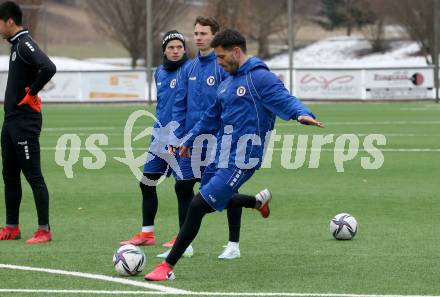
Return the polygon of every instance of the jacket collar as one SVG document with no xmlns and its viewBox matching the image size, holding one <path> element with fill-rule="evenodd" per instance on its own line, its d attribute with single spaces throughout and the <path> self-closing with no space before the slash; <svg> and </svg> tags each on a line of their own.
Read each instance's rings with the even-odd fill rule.
<svg viewBox="0 0 440 297">
<path fill-rule="evenodd" d="M 212 51 L 209 55 L 203 56 L 200 55 L 200 51 L 198 54 L 198 58 L 202 63 L 204 62 L 208 62 L 216 59 L 216 56 L 214 51 Z"/>
<path fill-rule="evenodd" d="M 237 76 L 246 74 L 250 71 L 257 68 L 264 68 L 268 70 L 270 70 L 269 69 L 265 63 L 263 61 L 256 57 L 250 57 L 245 63 L 240 66 L 234 76 Z"/>
<path fill-rule="evenodd" d="M 15 35 L 9 38 L 8 37 L 8 41 L 12 44 L 14 44 L 19 38 L 21 36 L 29 34 L 29 31 L 27 29 L 23 29 L 23 30 L 18 31 Z"/>
</svg>

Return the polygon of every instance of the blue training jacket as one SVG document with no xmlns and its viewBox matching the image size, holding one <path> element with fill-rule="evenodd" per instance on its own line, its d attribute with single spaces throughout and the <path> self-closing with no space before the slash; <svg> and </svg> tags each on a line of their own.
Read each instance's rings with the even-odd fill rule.
<svg viewBox="0 0 440 297">
<path fill-rule="evenodd" d="M 191 62 L 192 61 L 188 60 L 180 67 L 174 71 L 166 71 L 162 64 L 157 68 L 154 75 L 157 92 L 157 100 L 156 115 L 158 119 L 162 126 L 166 126 L 170 122 L 172 121 L 172 110 L 175 103 L 175 100 L 179 87 L 182 83 L 183 74 L 188 66 L 190 66 Z M 155 128 L 157 124 L 156 122 Z"/>
<path fill-rule="evenodd" d="M 273 130 L 276 115 L 285 120 L 296 119 L 302 115 L 315 117 L 296 97 L 290 95 L 282 82 L 269 69 L 266 64 L 256 57 L 251 57 L 235 73 L 222 82 L 218 89 L 216 101 L 206 112 L 203 117 L 188 134 L 192 136 L 183 144 L 188 147 L 193 146 L 193 141 L 198 135 L 205 134 L 217 135 L 217 149 L 215 161 L 218 167 L 238 167 L 242 169 L 258 169 L 261 165 L 267 133 Z M 221 152 L 222 138 L 231 140 L 230 153 Z M 240 164 L 251 165 L 250 158 L 255 158 L 251 167 L 236 166 Z M 224 148 L 229 148 L 225 141 Z M 240 158 L 236 159 L 237 154 Z"/>
<path fill-rule="evenodd" d="M 191 61 L 191 64 L 182 71 L 182 79 L 179 85 L 172 114 L 173 121 L 179 122 L 179 127 L 174 133 L 177 138 L 181 138 L 187 134 L 202 117 L 205 111 L 215 102 L 217 95 L 217 90 L 221 82 L 225 80 L 228 75 L 221 66 L 217 64 L 215 51 L 206 56 L 198 56 Z M 179 144 L 173 143 L 177 146 Z"/>
<path fill-rule="evenodd" d="M 182 80 L 182 73 L 184 73 L 186 68 L 190 65 L 192 61 L 188 60 L 180 67 L 174 71 L 166 71 L 162 64 L 157 68 L 154 74 L 155 81 L 157 92 L 157 99 L 156 116 L 161 126 L 164 127 L 169 124 L 172 120 L 172 111 L 175 101 L 177 91 Z M 157 122 L 154 124 L 154 128 L 159 128 L 159 124 Z M 161 142 L 168 143 L 168 140 L 161 140 Z"/>
</svg>

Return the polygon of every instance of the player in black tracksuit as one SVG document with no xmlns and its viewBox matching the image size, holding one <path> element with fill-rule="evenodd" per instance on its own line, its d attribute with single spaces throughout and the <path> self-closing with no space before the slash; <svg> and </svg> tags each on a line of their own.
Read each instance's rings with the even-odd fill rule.
<svg viewBox="0 0 440 297">
<path fill-rule="evenodd" d="M 50 241 L 51 237 L 49 225 L 49 194 L 41 171 L 39 138 L 42 126 L 41 102 L 37 94 L 53 76 L 56 71 L 56 67 L 30 36 L 28 31 L 21 26 L 22 16 L 20 7 L 13 2 L 9 1 L 0 5 L 0 34 L 11 43 L 11 53 L 9 63 L 9 72 L 4 104 L 4 120 L 1 135 L 1 142 L 4 184 L 5 188 L 6 226 L 0 229 L 0 240 L 20 239 L 19 218 L 19 209 L 22 196 L 20 173 L 22 172 L 32 189 L 36 205 L 39 228 L 26 243 L 38 243 Z"/>
</svg>

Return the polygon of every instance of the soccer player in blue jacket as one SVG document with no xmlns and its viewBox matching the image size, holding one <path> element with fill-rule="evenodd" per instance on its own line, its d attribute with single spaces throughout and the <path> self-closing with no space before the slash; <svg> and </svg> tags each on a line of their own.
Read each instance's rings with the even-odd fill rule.
<svg viewBox="0 0 440 297">
<path fill-rule="evenodd" d="M 221 66 L 217 64 L 216 57 L 214 50 L 210 44 L 216 34 L 219 30 L 219 25 L 215 19 L 211 17 L 202 17 L 200 16 L 196 18 L 194 25 L 194 39 L 199 52 L 197 56 L 182 75 L 183 79 L 177 94 L 173 111 L 173 120 L 179 122 L 179 127 L 175 133 L 178 138 L 182 137 L 193 128 L 196 123 L 202 118 L 203 114 L 214 102 L 217 95 L 217 90 L 221 82 L 225 80 L 228 76 Z M 191 200 L 194 196 L 194 185 L 200 178 L 205 166 L 190 158 L 180 159 L 179 165 L 182 172 L 182 178 L 177 178 L 176 189 L 180 205 L 184 208 L 188 208 Z M 242 208 L 236 208 L 227 210 L 229 233 L 229 240 L 224 251 L 217 257 L 221 260 L 240 258 L 239 242 Z M 206 160 L 207 156 L 211 154 L 206 145 L 202 149 L 204 150 L 200 160 Z M 171 247 L 175 240 L 175 237 L 169 242 L 164 245 Z M 167 257 L 168 251 L 158 256 Z M 193 167 L 197 167 L 198 174 L 194 173 Z M 179 143 L 172 145 L 177 146 Z"/>
<path fill-rule="evenodd" d="M 266 189 L 253 196 L 238 194 L 239 187 L 250 179 L 253 174 L 261 165 L 266 134 L 273 130 L 276 115 L 285 120 L 296 120 L 303 124 L 314 125 L 323 128 L 323 124 L 315 120 L 315 116 L 296 98 L 291 96 L 283 84 L 268 68 L 262 61 L 255 57 L 249 58 L 246 53 L 246 40 L 240 33 L 234 30 L 226 30 L 217 34 L 211 44 L 217 55 L 218 62 L 231 76 L 224 81 L 220 86 L 217 93 L 217 99 L 200 120 L 189 133 L 190 137 L 180 146 L 180 153 L 182 157 L 188 155 L 193 142 L 197 136 L 204 134 L 212 134 L 217 135 L 218 144 L 215 161 L 203 172 L 200 191 L 191 202 L 185 222 L 168 257 L 151 272 L 145 275 L 145 280 L 156 281 L 175 279 L 173 267 L 181 257 L 187 246 L 193 241 L 199 230 L 203 218 L 206 214 L 231 208 L 242 207 L 258 209 L 263 217 L 267 218 L 270 214 L 269 203 L 272 197 L 271 193 Z M 224 158 L 226 152 L 222 148 L 222 138 L 230 139 L 229 158 Z"/>
<path fill-rule="evenodd" d="M 162 48 L 164 55 L 163 60 L 163 64 L 158 67 L 155 73 L 155 78 L 157 93 L 157 101 L 156 114 L 158 122 L 154 125 L 155 131 L 160 131 L 160 129 L 166 129 L 172 118 L 172 110 L 177 92 L 178 87 L 182 80 L 185 67 L 189 66 L 190 62 L 186 56 L 184 35 L 173 29 L 165 34 L 162 41 Z M 121 245 L 129 244 L 138 245 L 155 245 L 154 221 L 158 207 L 158 200 L 155 181 L 158 181 L 162 175 L 169 176 L 172 172 L 173 165 L 168 158 L 161 158 L 161 152 L 153 145 L 159 143 L 169 144 L 169 139 L 156 139 L 159 137 L 168 137 L 169 133 L 162 133 L 153 137 L 152 145 L 151 145 L 147 154 L 147 160 L 144 167 L 144 176 L 140 184 L 142 195 L 142 212 L 143 222 L 141 231 L 135 235 L 132 239 L 126 241 L 122 241 Z M 179 226 L 183 224 L 188 206 L 182 207 L 179 202 Z M 186 251 L 185 256 L 192 257 L 192 252 L 190 246 Z M 169 156 L 165 149 L 166 156 Z"/>
</svg>

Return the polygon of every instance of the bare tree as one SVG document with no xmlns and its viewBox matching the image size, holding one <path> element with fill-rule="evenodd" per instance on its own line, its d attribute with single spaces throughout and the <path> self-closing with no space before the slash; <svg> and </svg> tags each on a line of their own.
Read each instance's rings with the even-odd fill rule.
<svg viewBox="0 0 440 297">
<path fill-rule="evenodd" d="M 222 27 L 225 27 L 237 29 L 251 40 L 257 42 L 257 55 L 264 59 L 270 57 L 271 54 L 269 46 L 271 37 L 278 37 L 283 44 L 287 44 L 288 37 L 287 26 L 288 28 L 287 9 L 287 0 L 271 0 L 269 4 L 267 0 L 209 0 L 207 7 L 207 14 L 214 16 L 218 19 Z M 309 14 L 313 12 L 320 0 L 295 0 L 294 34 L 296 34 L 300 29 Z"/>
<path fill-rule="evenodd" d="M 269 45 L 269 39 L 270 35 L 275 34 L 286 28 L 286 24 L 285 20 L 282 16 L 286 14 L 287 6 L 286 0 L 271 0 L 269 6 L 267 0 L 242 0 L 238 1 L 224 0 L 210 0 L 207 9 L 207 13 L 216 17 L 224 27 L 231 27 L 240 31 L 249 38 L 256 41 L 258 45 L 258 56 L 262 58 L 266 58 L 270 56 Z"/>
<path fill-rule="evenodd" d="M 243 33 L 243 34 L 247 34 L 248 28 L 247 24 L 248 10 L 250 4 L 250 0 L 243 0 L 239 1 L 235 0 L 212 0 L 208 1 L 207 10 L 207 14 L 211 15 L 217 19 L 220 24 L 222 28 L 233 28 Z"/>
<path fill-rule="evenodd" d="M 295 0 L 294 3 L 293 29 L 293 38 L 295 39 L 298 33 L 301 29 L 304 24 L 307 20 L 312 20 L 315 16 L 319 14 L 320 7 L 320 0 Z M 284 44 L 288 45 L 288 32 L 287 28 L 288 24 L 288 16 L 289 15 L 285 14 L 281 16 L 284 20 L 285 25 L 285 29 L 280 31 L 278 35 Z"/>
<path fill-rule="evenodd" d="M 425 57 L 427 64 L 432 64 L 434 38 L 433 29 L 433 23 L 434 19 L 433 12 L 433 0 L 420 0 L 416 1 L 408 0 L 388 0 L 386 3 L 386 8 L 392 18 L 400 25 L 405 28 L 406 31 L 410 38 L 418 43 L 421 49 L 421 54 Z"/>
<path fill-rule="evenodd" d="M 270 57 L 269 38 L 272 34 L 278 33 L 287 27 L 286 19 L 287 11 L 287 4 L 286 0 L 271 0 L 269 6 L 266 0 L 252 0 L 249 12 L 249 19 L 252 20 L 252 26 L 250 32 L 250 38 L 256 41 L 258 45 L 258 56 L 264 59 Z"/>
<path fill-rule="evenodd" d="M 345 21 L 347 32 L 347 36 L 351 36 L 352 28 L 353 28 L 355 24 L 355 20 L 353 14 L 353 5 L 354 0 L 345 0 L 342 6 L 341 7 L 341 13 L 344 17 L 345 15 Z"/>
<path fill-rule="evenodd" d="M 136 68 L 138 59 L 146 55 L 146 4 L 145 0 L 88 0 L 87 5 L 89 16 L 95 21 L 96 29 L 107 35 L 123 46 L 130 54 L 132 61 L 131 66 Z M 160 40 L 160 35 L 170 23 L 185 12 L 185 6 L 177 0 L 152 0 L 153 12 L 153 40 Z M 159 54 L 154 57 L 161 57 L 162 53 Z"/>
<path fill-rule="evenodd" d="M 362 4 L 364 10 L 371 10 L 375 16 L 375 20 L 372 24 L 362 27 L 361 32 L 369 42 L 371 46 L 373 52 L 384 52 L 387 48 L 385 40 L 385 25 L 388 12 L 385 8 L 383 0 L 371 0 Z"/>
<path fill-rule="evenodd" d="M 350 36 L 354 27 L 360 28 L 375 21 L 375 16 L 366 4 L 369 1 L 363 0 L 321 0 L 322 8 L 321 14 L 327 18 L 327 20 L 319 20 L 316 22 L 329 31 L 339 27 L 345 27 L 347 31 L 347 36 Z"/>
</svg>

